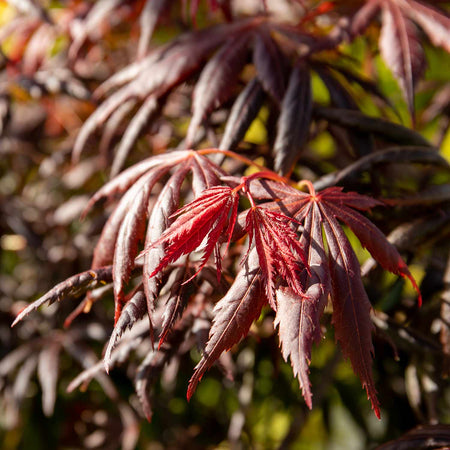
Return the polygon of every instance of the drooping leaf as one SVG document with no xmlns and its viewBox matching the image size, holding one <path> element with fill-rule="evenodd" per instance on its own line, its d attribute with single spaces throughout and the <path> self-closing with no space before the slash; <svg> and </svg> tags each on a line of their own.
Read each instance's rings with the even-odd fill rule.
<svg viewBox="0 0 450 450">
<path fill-rule="evenodd" d="M 308 375 L 312 346 L 314 342 L 318 343 L 321 338 L 320 319 L 327 302 L 330 291 L 330 279 L 323 244 L 320 213 L 316 204 L 312 204 L 310 212 L 306 218 L 300 244 L 304 249 L 310 273 L 305 282 L 305 293 L 303 297 L 281 288 L 276 291 L 277 299 L 277 312 L 274 324 L 279 327 L 279 335 L 282 354 L 285 360 L 290 359 L 294 374 L 298 379 L 307 407 L 312 408 L 312 397 Z"/>
<path fill-rule="evenodd" d="M 104 364 L 107 372 L 109 371 L 111 360 L 111 353 L 115 347 L 118 340 L 127 328 L 131 329 L 136 322 L 144 317 L 147 312 L 147 306 L 145 294 L 143 290 L 142 284 L 141 284 L 130 293 L 125 304 L 115 325 L 107 346 L 104 357 Z"/>
<path fill-rule="evenodd" d="M 150 351 L 137 369 L 135 380 L 135 389 L 144 414 L 148 422 L 150 422 L 152 418 L 153 412 L 149 396 L 149 388 L 159 375 L 166 361 L 164 353 L 156 351 Z"/>
<path fill-rule="evenodd" d="M 352 110 L 359 111 L 358 105 L 349 91 L 336 76 L 329 67 L 321 65 L 316 65 L 315 69 L 325 84 L 329 92 L 332 104 L 338 108 L 341 114 L 343 110 Z M 363 156 L 369 154 L 373 151 L 374 145 L 370 135 L 367 132 L 354 129 L 352 132 L 348 131 L 346 137 L 354 152 L 358 156 Z M 331 126 L 335 125 L 331 122 L 328 122 Z"/>
<path fill-rule="evenodd" d="M 51 304 L 66 298 L 72 297 L 76 297 L 85 293 L 88 289 L 92 289 L 98 286 L 112 281 L 112 266 L 95 269 L 92 269 L 75 275 L 62 282 L 57 285 L 43 296 L 23 309 L 17 316 L 11 326 L 14 326 L 30 313 L 38 308 L 45 303 Z"/>
<path fill-rule="evenodd" d="M 206 157 L 196 154 L 196 157 L 192 159 L 191 169 L 192 175 L 192 189 L 195 198 L 199 197 L 203 191 L 212 187 L 220 184 L 220 179 L 226 173 Z"/>
<path fill-rule="evenodd" d="M 403 145 L 420 146 L 426 146 L 431 147 L 430 142 L 426 140 L 423 136 L 413 130 L 407 128 L 398 124 L 392 123 L 384 119 L 374 117 L 370 117 L 358 111 L 346 109 L 336 108 L 314 107 L 314 115 L 327 120 L 341 126 L 351 128 L 365 132 L 373 133 L 385 138 L 390 141 Z"/>
<path fill-rule="evenodd" d="M 251 124 L 256 117 L 263 103 L 264 97 L 262 86 L 258 80 L 255 78 L 247 84 L 234 103 L 227 121 L 223 136 L 219 146 L 220 149 L 229 150 L 234 150 L 245 135 Z"/>
<path fill-rule="evenodd" d="M 137 100 L 133 98 L 126 101 L 115 110 L 111 115 L 104 128 L 99 145 L 99 154 L 103 157 L 104 161 L 110 161 L 110 151 L 112 147 L 114 138 L 122 135 L 120 125 L 124 120 L 127 115 L 131 112 L 136 105 Z"/>
<path fill-rule="evenodd" d="M 275 164 L 275 169 L 283 174 L 288 173 L 300 155 L 299 154 L 308 136 L 312 110 L 312 98 L 310 74 L 307 66 L 303 63 L 299 61 L 292 71 L 289 80 L 287 89 L 282 103 L 280 116 L 278 120 L 277 129 L 277 136 L 274 144 Z"/>
<path fill-rule="evenodd" d="M 121 268 L 125 281 L 134 266 L 134 258 L 137 253 L 137 245 L 142 233 L 143 219 L 146 219 L 142 215 L 146 210 L 149 197 L 152 189 L 156 183 L 170 168 L 170 166 L 157 167 L 140 177 L 131 188 L 127 191 L 113 212 L 103 228 L 101 235 L 94 250 L 92 265 L 93 269 L 112 263 L 116 254 L 126 264 Z M 118 274 L 119 269 L 115 267 L 116 292 L 120 292 L 122 289 L 118 284 L 123 277 Z M 132 243 L 132 247 L 128 250 L 121 249 L 117 252 L 118 245 L 123 246 L 128 246 Z M 134 239 L 130 243 L 131 237 L 129 233 L 134 234 Z M 141 234 L 136 233 L 140 224 Z"/>
<path fill-rule="evenodd" d="M 24 363 L 19 369 L 15 377 L 13 388 L 13 396 L 15 401 L 20 405 L 25 397 L 27 391 L 33 374 L 36 368 L 38 363 L 38 359 L 39 355 L 34 353 L 27 358 Z"/>
<path fill-rule="evenodd" d="M 315 188 L 319 190 L 336 184 L 340 184 L 344 185 L 356 177 L 378 165 L 401 163 L 414 163 L 431 164 L 444 167 L 448 167 L 447 161 L 442 157 L 431 147 L 405 146 L 403 147 L 393 147 L 367 155 L 361 158 L 340 171 L 331 173 L 326 175 L 314 183 Z"/>
<path fill-rule="evenodd" d="M 372 361 L 373 349 L 371 333 L 374 328 L 370 318 L 371 305 L 363 286 L 359 270 L 359 263 L 347 238 L 334 217 L 321 208 L 325 233 L 329 249 L 330 270 L 332 282 L 333 322 L 336 337 L 343 351 L 344 355 L 350 359 L 354 371 L 360 378 L 370 400 L 375 414 L 379 419 L 380 415 L 379 405 L 372 374 Z"/>
<path fill-rule="evenodd" d="M 254 248 L 249 254 L 247 259 L 227 294 L 217 303 L 214 309 L 214 320 L 209 335 L 209 340 L 206 346 L 202 360 L 198 363 L 190 380 L 186 398 L 190 399 L 203 375 L 219 357 L 223 352 L 228 350 L 245 336 L 254 320 L 258 318 L 262 308 L 267 301 L 261 281 L 257 253 Z"/>
<path fill-rule="evenodd" d="M 104 196 L 109 197 L 118 192 L 122 192 L 134 182 L 125 194 L 108 220 L 94 251 L 92 266 L 94 268 L 108 264 L 112 262 L 114 269 L 114 293 L 116 305 L 116 321 L 119 317 L 123 298 L 124 288 L 135 265 L 135 258 L 138 253 L 138 245 L 145 235 L 147 218 L 150 213 L 150 196 L 156 183 L 171 169 L 179 172 L 177 178 L 179 182 L 178 189 L 183 181 L 184 177 L 191 168 L 194 160 L 199 167 L 198 161 L 205 165 L 208 160 L 191 152 L 173 152 L 173 158 L 167 157 L 168 153 L 162 157 L 157 156 L 149 159 L 145 165 L 141 163 L 132 167 L 103 187 L 93 198 L 88 206 Z M 209 180 L 219 180 L 212 168 L 206 165 L 201 177 L 207 176 Z M 197 175 L 193 179 L 197 179 L 201 176 Z M 174 166 L 178 166 L 175 170 Z"/>
<path fill-rule="evenodd" d="M 189 148 L 194 141 L 197 130 L 201 123 L 212 110 L 218 108 L 230 95 L 240 73 L 247 60 L 250 36 L 249 32 L 230 38 L 206 65 L 201 74 L 193 94 L 192 117 L 186 137 L 187 147 Z"/>
<path fill-rule="evenodd" d="M 143 130 L 149 123 L 159 110 L 160 105 L 156 98 L 150 95 L 144 102 L 130 122 L 125 132 L 115 153 L 115 155 L 111 169 L 111 176 L 113 177 L 118 174 L 125 162 L 129 152 Z"/>
<path fill-rule="evenodd" d="M 337 219 L 347 224 L 354 232 L 366 248 L 389 270 L 396 274 L 410 279 L 415 289 L 419 292 L 415 281 L 397 251 L 376 227 L 356 210 L 367 210 L 380 204 L 378 200 L 355 193 L 344 193 L 341 188 L 330 188 L 318 193 L 314 192 L 310 186 L 311 194 L 293 193 L 280 201 L 267 203 L 267 208 L 275 208 L 287 210 L 300 222 L 304 222 L 305 232 L 302 236 L 302 243 L 306 252 L 311 245 L 321 256 L 317 255 L 315 268 L 312 263 L 311 271 L 313 275 L 306 287 L 311 289 L 312 300 L 318 301 L 321 294 L 327 295 L 327 276 L 322 265 L 321 276 L 317 272 L 317 261 L 323 262 L 327 258 L 320 230 L 315 231 L 314 244 L 309 240 L 308 235 L 311 231 L 311 220 L 317 225 L 322 222 L 329 251 L 328 256 L 331 285 L 330 293 L 334 308 L 333 319 L 337 339 L 340 343 L 346 356 L 350 358 L 355 371 L 360 377 L 374 408 L 375 414 L 379 415 L 379 408 L 371 370 L 371 351 L 372 347 L 371 336 L 372 325 L 370 317 L 371 306 L 363 287 L 358 261 L 348 240 Z M 303 359 L 298 360 L 292 342 L 292 327 L 300 327 L 301 313 L 301 304 L 292 300 L 290 304 L 296 315 L 288 316 L 294 321 L 289 323 L 282 312 L 276 320 L 280 327 L 280 336 L 284 358 L 290 356 L 294 369 L 298 373 L 306 401 L 310 403 L 311 399 L 307 377 L 307 369 L 312 336 L 303 337 L 297 345 L 302 345 Z M 314 274 L 319 277 L 321 290 L 314 289 Z M 313 323 L 317 326 L 317 315 Z"/>
<path fill-rule="evenodd" d="M 450 18 L 446 12 L 437 8 L 435 5 L 414 0 L 407 1 L 405 0 L 399 0 L 398 2 L 404 13 L 410 16 L 426 33 L 431 41 L 434 45 L 443 47 L 448 52 L 450 52 Z"/>
<path fill-rule="evenodd" d="M 360 8 L 352 18 L 350 25 L 350 31 L 352 36 L 356 36 L 364 32 L 365 30 L 377 15 L 380 9 L 380 0 L 367 0 L 364 5 Z"/>
<path fill-rule="evenodd" d="M 128 283 L 131 272 L 135 265 L 135 258 L 138 253 L 138 243 L 144 238 L 145 232 L 145 228 L 149 206 L 149 200 L 152 189 L 161 174 L 157 173 L 156 177 L 151 173 L 142 177 L 136 185 L 137 189 L 131 204 L 122 220 L 122 223 L 118 232 L 114 247 L 113 271 L 114 291 L 116 306 L 116 322 L 120 313 L 120 306 L 123 295 L 125 285 Z"/>
<path fill-rule="evenodd" d="M 151 276 L 165 255 L 164 248 L 156 246 L 151 246 L 154 242 L 160 239 L 164 231 L 168 229 L 174 219 L 172 216 L 179 207 L 180 191 L 183 182 L 187 173 L 191 170 L 193 175 L 192 184 L 192 188 L 197 196 L 204 188 L 209 188 L 218 181 L 223 172 L 209 160 L 205 157 L 192 152 L 188 152 L 191 158 L 178 168 L 171 177 L 165 184 L 154 205 L 149 218 L 145 240 L 145 248 L 147 248 L 144 256 L 143 277 L 144 289 L 147 300 L 147 307 L 151 323 L 151 316 L 153 311 L 154 305 L 159 293 L 159 276 Z"/>
<path fill-rule="evenodd" d="M 174 42 L 158 49 L 140 62 L 133 63 L 129 70 L 125 69 L 115 75 L 113 79 L 102 87 L 101 92 L 121 84 L 126 83 L 101 104 L 83 125 L 77 137 L 73 151 L 73 162 L 78 160 L 89 137 L 93 134 L 95 130 L 106 122 L 118 107 L 134 97 L 143 100 L 151 97 L 159 99 L 188 78 L 202 65 L 209 54 L 225 41 L 228 35 L 243 25 L 241 24 L 219 26 L 182 36 Z M 141 117 L 148 117 L 149 106 L 150 102 L 141 111 Z M 136 119 L 136 125 L 128 133 L 135 134 L 141 119 Z"/>
<path fill-rule="evenodd" d="M 413 116 L 414 110 L 414 83 L 425 67 L 425 63 L 424 54 L 414 24 L 402 14 L 402 12 L 395 2 L 390 1 L 382 3 L 382 8 L 383 22 L 380 38 L 380 50 L 386 62 L 399 82 L 411 113 Z"/>
<path fill-rule="evenodd" d="M 253 59 L 257 74 L 258 79 L 261 83 L 265 91 L 270 94 L 276 103 L 280 105 L 284 96 L 286 87 L 285 79 L 286 65 L 285 57 L 278 46 L 272 38 L 268 27 L 261 26 L 257 31 L 254 38 Z"/>
<path fill-rule="evenodd" d="M 160 290 L 159 275 L 151 276 L 157 266 L 164 256 L 164 249 L 161 247 L 149 247 L 152 243 L 161 238 L 164 231 L 168 229 L 173 219 L 171 217 L 179 207 L 180 195 L 181 186 L 189 169 L 188 164 L 183 167 L 179 168 L 169 179 L 160 193 L 154 205 L 149 220 L 145 240 L 145 247 L 147 250 L 144 255 L 143 278 L 144 290 L 147 302 L 147 310 L 149 315 L 150 325 L 152 322 L 152 317 L 154 306 Z"/>
<path fill-rule="evenodd" d="M 350 202 L 347 202 L 345 196 L 341 197 L 340 189 L 329 188 L 327 197 L 323 196 L 322 204 L 326 204 L 327 211 L 348 225 L 358 238 L 361 243 L 380 264 L 385 269 L 395 274 L 409 279 L 418 294 L 419 304 L 421 303 L 421 296 L 420 291 L 406 264 L 403 260 L 395 247 L 389 243 L 382 232 L 366 218 L 352 208 L 359 207 L 364 210 L 376 205 L 378 202 L 366 203 L 368 199 L 353 193 L 353 199 L 349 198 Z M 347 205 L 352 207 L 351 209 Z"/>
<path fill-rule="evenodd" d="M 167 299 L 165 303 L 165 308 L 162 317 L 161 334 L 160 332 L 158 348 L 159 349 L 165 341 L 167 335 L 174 326 L 175 322 L 180 316 L 187 304 L 189 293 L 189 288 L 184 283 L 189 277 L 186 272 L 187 266 L 183 266 L 176 269 L 170 274 L 167 284 L 170 287 Z"/>
<path fill-rule="evenodd" d="M 118 194 L 122 194 L 127 190 L 143 175 L 147 172 L 156 168 L 159 166 L 169 168 L 178 164 L 184 160 L 192 156 L 192 152 L 186 151 L 175 151 L 173 152 L 168 152 L 162 155 L 153 156 L 142 161 L 132 166 L 111 180 L 99 189 L 91 198 L 85 210 L 84 215 L 101 199 L 105 198 L 109 199 Z"/>
<path fill-rule="evenodd" d="M 141 31 L 137 51 L 137 58 L 140 59 L 144 57 L 148 50 L 150 40 L 159 18 L 163 10 L 172 0 L 148 0 L 146 1 L 139 19 Z"/>
<path fill-rule="evenodd" d="M 395 107 L 392 101 L 381 90 L 377 83 L 373 80 L 364 75 L 358 73 L 353 70 L 348 68 L 344 66 L 333 64 L 332 66 L 331 63 L 328 67 L 333 72 L 337 73 L 345 78 L 347 82 L 356 84 L 360 86 L 364 91 L 373 95 L 376 99 L 380 100 L 385 104 L 391 107 L 395 112 Z"/>
<path fill-rule="evenodd" d="M 57 383 L 59 363 L 59 358 L 61 347 L 61 342 L 55 340 L 48 343 L 42 350 L 39 355 L 38 365 L 37 370 L 38 376 L 42 390 L 42 406 L 44 414 L 48 417 L 53 414 L 57 391 Z"/>
</svg>

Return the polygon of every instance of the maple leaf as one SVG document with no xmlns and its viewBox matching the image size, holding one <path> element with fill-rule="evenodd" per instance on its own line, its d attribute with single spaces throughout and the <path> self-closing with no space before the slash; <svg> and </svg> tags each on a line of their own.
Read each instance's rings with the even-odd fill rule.
<svg viewBox="0 0 450 450">
<path fill-rule="evenodd" d="M 320 243 L 322 239 L 322 229 L 320 219 L 320 213 L 317 204 L 311 204 L 309 213 L 305 219 L 303 231 L 300 240 L 300 244 L 304 250 L 310 272 L 304 284 L 305 293 L 302 297 L 287 289 L 277 289 L 276 293 L 277 303 L 277 310 L 274 324 L 279 327 L 279 335 L 282 354 L 285 360 L 290 359 L 294 374 L 298 377 L 303 396 L 308 407 L 312 409 L 312 397 L 308 375 L 311 356 L 312 344 L 321 340 L 320 319 L 328 300 L 328 296 L 331 289 L 329 272 L 326 262 L 326 256 L 323 247 Z"/>
<path fill-rule="evenodd" d="M 101 188 L 89 202 L 85 213 L 102 198 L 110 199 L 120 193 L 125 193 L 105 225 L 95 249 L 91 268 L 95 269 L 113 263 L 114 294 L 116 307 L 115 322 L 119 319 L 122 308 L 125 302 L 124 291 L 135 265 L 135 260 L 139 252 L 139 243 L 145 239 L 145 244 L 148 248 L 150 242 L 156 241 L 167 227 L 170 216 L 179 208 L 179 191 L 188 173 L 192 171 L 192 188 L 195 195 L 205 189 L 219 183 L 219 176 L 223 175 L 222 171 L 205 157 L 192 151 L 175 151 L 149 158 L 129 168 Z M 147 275 L 147 270 L 153 271 L 154 262 L 159 260 L 159 250 L 153 248 L 146 252 L 143 272 Z M 157 288 L 145 277 L 144 286 L 145 294 L 150 306 L 156 296 Z M 155 202 L 152 197 L 153 190 L 158 182 L 171 171 L 173 172 Z M 147 260 L 151 255 L 151 261 Z"/>
<path fill-rule="evenodd" d="M 311 118 L 312 110 L 312 95 L 309 69 L 301 60 L 294 68 L 290 76 L 286 94 L 283 98 L 281 113 L 277 125 L 278 130 L 276 140 L 274 144 L 275 162 L 275 168 L 283 173 L 290 171 L 299 156 L 299 152 L 307 140 Z"/>
<path fill-rule="evenodd" d="M 175 261 L 181 256 L 193 252 L 205 239 L 206 243 L 203 248 L 204 255 L 197 273 L 204 267 L 222 235 L 229 236 L 228 240 L 229 244 L 236 219 L 239 196 L 237 192 L 226 186 L 217 186 L 205 190 L 198 198 L 176 212 L 177 218 L 158 240 L 152 243 L 146 251 L 166 244 L 164 256 L 157 266 L 149 276 L 153 277 L 170 263 Z"/>
<path fill-rule="evenodd" d="M 259 265 L 258 257 L 255 247 L 250 252 L 244 265 L 237 275 L 231 287 L 225 296 L 215 306 L 213 323 L 209 333 L 209 339 L 204 351 L 203 358 L 197 365 L 194 373 L 189 382 L 187 398 L 190 399 L 203 375 L 219 357 L 223 352 L 228 350 L 245 336 L 254 320 L 258 319 L 262 308 L 267 302 L 261 280 L 261 271 Z"/>
<path fill-rule="evenodd" d="M 381 53 L 386 62 L 399 82 L 408 104 L 411 114 L 414 112 L 414 85 L 416 80 L 422 73 L 425 67 L 425 56 L 418 37 L 415 25 L 407 18 L 403 16 L 399 6 L 393 2 L 388 2 L 383 5 L 382 12 L 383 24 L 380 37 L 380 47 Z"/>
<path fill-rule="evenodd" d="M 319 310 L 323 310 L 323 296 L 328 294 L 328 277 L 331 281 L 331 287 L 329 291 L 333 305 L 333 322 L 337 340 L 340 344 L 345 356 L 349 358 L 355 372 L 360 378 L 374 409 L 375 414 L 379 417 L 379 406 L 372 376 L 371 364 L 373 349 L 371 337 L 373 325 L 370 319 L 371 305 L 363 286 L 358 260 L 338 220 L 345 222 L 371 254 L 385 269 L 410 280 L 419 295 L 419 305 L 421 301 L 420 291 L 415 281 L 395 247 L 389 243 L 381 231 L 365 217 L 356 210 L 366 210 L 382 204 L 380 201 L 353 192 L 343 193 L 342 188 L 332 187 L 316 193 L 310 183 L 306 182 L 310 190 L 310 194 L 289 192 L 291 196 L 286 202 L 282 201 L 279 206 L 273 203 L 272 207 L 289 209 L 298 221 L 304 221 L 306 233 L 302 234 L 303 244 L 308 249 L 308 261 L 322 286 L 322 291 L 316 289 L 312 297 Z M 311 404 L 311 396 L 307 379 L 307 370 L 312 340 L 317 339 L 318 321 L 316 311 L 304 312 L 303 304 L 297 304 L 293 315 L 289 314 L 282 308 L 276 319 L 280 330 L 280 338 L 284 358 L 290 356 L 294 371 L 298 373 L 307 404 Z M 328 270 L 321 263 L 319 275 L 315 270 L 311 258 L 311 251 L 319 251 L 321 256 L 314 256 L 316 263 L 328 259 Z M 309 330 L 292 338 L 292 329 L 300 330 L 305 317 L 309 322 Z M 312 233 L 312 223 L 316 224 L 321 223 L 328 248 L 327 258 L 322 232 L 318 230 Z M 313 288 L 315 281 L 313 277 L 308 284 Z M 301 351 L 294 346 L 301 345 Z"/>
<path fill-rule="evenodd" d="M 46 303 L 51 304 L 64 298 L 76 297 L 82 295 L 89 289 L 91 289 L 112 281 L 112 266 L 95 269 L 92 269 L 72 276 L 54 287 L 44 295 L 20 311 L 16 318 L 12 324 L 13 327 L 30 313 Z"/>
<path fill-rule="evenodd" d="M 238 145 L 245 135 L 250 126 L 256 117 L 264 101 L 264 92 L 261 83 L 254 77 L 247 85 L 239 95 L 235 101 L 229 115 L 224 132 L 218 148 L 228 150 L 234 150 Z"/>
<path fill-rule="evenodd" d="M 297 236 L 290 226 L 291 219 L 283 214 L 264 210 L 255 206 L 248 211 L 246 221 L 246 229 L 250 237 L 249 248 L 254 241 L 258 256 L 261 269 L 261 275 L 266 287 L 266 294 L 269 300 L 271 307 L 276 311 L 275 294 L 276 280 L 274 275 L 279 275 L 298 296 L 304 297 L 304 290 L 299 277 L 307 264 L 303 250 L 301 247 Z"/>
<path fill-rule="evenodd" d="M 434 45 L 442 46 L 446 51 L 450 51 L 450 18 L 446 12 L 424 1 L 408 0 L 366 0 L 365 4 L 356 12 L 350 24 L 351 35 L 355 36 L 363 32 L 381 11 L 382 23 L 379 45 L 382 55 L 392 72 L 399 82 L 411 113 L 414 113 L 414 82 L 421 74 L 425 66 L 424 53 L 418 36 L 416 27 L 414 23 L 418 24 L 425 32 Z"/>
</svg>

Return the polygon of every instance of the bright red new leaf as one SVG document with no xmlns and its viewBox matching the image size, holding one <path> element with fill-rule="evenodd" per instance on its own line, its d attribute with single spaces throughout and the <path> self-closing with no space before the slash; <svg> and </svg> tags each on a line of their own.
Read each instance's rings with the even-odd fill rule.
<svg viewBox="0 0 450 450">
<path fill-rule="evenodd" d="M 301 247 L 297 236 L 290 226 L 291 219 L 283 214 L 264 210 L 255 206 L 247 212 L 246 229 L 250 238 L 250 242 L 249 247 L 254 242 L 258 255 L 261 271 L 262 278 L 265 283 L 267 296 L 271 307 L 275 310 L 277 309 L 275 299 L 276 275 L 280 276 L 299 297 L 304 297 L 304 289 L 301 282 L 301 278 L 302 272 L 307 264 L 304 253 Z"/>
<path fill-rule="evenodd" d="M 146 251 L 161 245 L 166 245 L 164 257 L 150 275 L 152 277 L 162 270 L 170 263 L 175 261 L 181 256 L 193 252 L 205 241 L 203 249 L 204 255 L 197 273 L 205 266 L 211 254 L 223 235 L 228 236 L 228 244 L 230 241 L 237 215 L 237 210 L 239 197 L 238 193 L 228 187 L 222 186 L 216 186 L 204 191 L 202 195 L 195 200 L 179 210 L 176 214 L 177 218 L 158 240 L 151 245 Z"/>
</svg>

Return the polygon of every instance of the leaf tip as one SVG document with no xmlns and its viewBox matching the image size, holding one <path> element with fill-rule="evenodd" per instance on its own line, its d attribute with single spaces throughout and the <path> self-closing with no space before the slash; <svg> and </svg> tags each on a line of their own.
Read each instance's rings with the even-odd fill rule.
<svg viewBox="0 0 450 450">
<path fill-rule="evenodd" d="M 372 408 L 374 412 L 374 413 L 378 420 L 381 420 L 381 414 L 380 409 L 378 404 L 372 404 Z"/>
<path fill-rule="evenodd" d="M 187 390 L 186 397 L 188 402 L 190 401 L 196 389 L 198 384 L 201 380 L 203 376 L 204 372 L 203 370 L 196 369 L 194 373 L 189 381 L 188 389 Z"/>
<path fill-rule="evenodd" d="M 110 368 L 110 363 L 109 358 L 110 360 L 109 356 L 108 359 L 105 354 L 104 365 L 105 371 L 109 376 Z"/>
<path fill-rule="evenodd" d="M 21 309 L 14 320 L 11 325 L 11 328 L 15 327 L 28 313 L 27 311 L 28 307 L 25 307 Z"/>
</svg>

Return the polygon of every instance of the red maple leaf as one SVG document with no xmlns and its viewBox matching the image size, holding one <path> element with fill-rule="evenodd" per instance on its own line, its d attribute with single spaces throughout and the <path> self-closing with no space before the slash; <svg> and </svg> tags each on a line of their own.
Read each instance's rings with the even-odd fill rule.
<svg viewBox="0 0 450 450">
<path fill-rule="evenodd" d="M 293 220 L 283 214 L 264 210 L 256 206 L 247 211 L 246 228 L 250 238 L 249 248 L 254 241 L 258 255 L 262 278 L 265 283 L 267 297 L 272 308 L 276 310 L 275 296 L 276 282 L 274 275 L 279 275 L 298 296 L 304 297 L 304 289 L 300 280 L 301 275 L 307 264 L 304 253 L 300 245 L 298 237 L 289 224 Z"/>
<path fill-rule="evenodd" d="M 396 249 L 376 226 L 356 210 L 365 210 L 383 204 L 379 201 L 353 192 L 345 193 L 342 189 L 334 186 L 316 194 L 310 182 L 306 183 L 311 193 L 293 193 L 291 189 L 285 206 L 283 201 L 272 206 L 288 208 L 297 220 L 304 221 L 305 231 L 301 237 L 313 275 L 307 285 L 307 293 L 312 299 L 310 305 L 299 297 L 288 309 L 285 303 L 282 307 L 279 302 L 287 302 L 286 295 L 279 296 L 277 317 L 276 321 L 279 325 L 280 339 L 284 358 L 290 357 L 292 365 L 299 378 L 307 404 L 311 407 L 311 396 L 307 374 L 312 342 L 320 336 L 318 319 L 324 307 L 324 296 L 330 295 L 333 306 L 333 322 L 336 338 L 342 348 L 344 355 L 350 359 L 353 369 L 360 378 L 376 415 L 380 416 L 379 407 L 371 369 L 373 349 L 371 336 L 373 327 L 370 317 L 371 305 L 363 286 L 358 259 L 339 221 L 345 223 L 355 234 L 361 243 L 384 268 L 411 281 L 419 296 L 419 303 L 421 303 L 420 291 L 413 277 Z M 293 338 L 291 329 L 295 331 Z"/>
<path fill-rule="evenodd" d="M 179 210 L 173 215 L 177 218 L 158 240 L 153 243 L 146 251 L 161 245 L 166 245 L 164 256 L 150 275 L 152 277 L 165 268 L 168 264 L 177 260 L 180 256 L 188 254 L 195 250 L 206 240 L 203 250 L 204 254 L 199 268 L 194 276 L 205 266 L 210 256 L 223 235 L 228 236 L 228 245 L 230 241 L 236 219 L 239 196 L 237 191 L 225 186 L 216 186 L 204 191 L 198 198 Z"/>
</svg>

